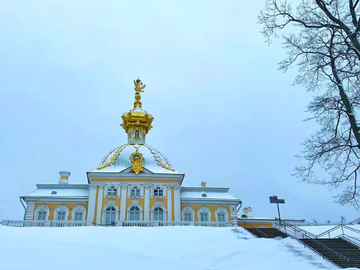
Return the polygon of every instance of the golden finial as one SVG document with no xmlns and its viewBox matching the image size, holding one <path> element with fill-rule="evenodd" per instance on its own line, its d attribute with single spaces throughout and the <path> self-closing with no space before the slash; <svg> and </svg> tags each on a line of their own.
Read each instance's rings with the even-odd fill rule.
<svg viewBox="0 0 360 270">
<path fill-rule="evenodd" d="M 143 84 L 139 78 L 135 80 L 134 79 L 135 92 L 136 90 L 135 96 L 134 109 L 137 109 L 135 108 L 140 107 L 141 109 L 142 103 L 140 101 L 141 97 L 140 93 L 143 92 L 144 92 L 144 88 L 146 87 L 146 84 Z"/>
</svg>

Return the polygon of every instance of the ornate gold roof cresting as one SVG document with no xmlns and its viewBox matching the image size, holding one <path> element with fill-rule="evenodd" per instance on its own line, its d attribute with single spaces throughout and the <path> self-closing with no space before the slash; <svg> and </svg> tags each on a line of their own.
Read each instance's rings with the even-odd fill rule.
<svg viewBox="0 0 360 270">
<path fill-rule="evenodd" d="M 146 87 L 146 84 L 143 84 L 139 78 L 135 80 L 134 79 L 134 84 L 135 88 L 134 88 L 136 92 L 135 95 L 134 110 L 138 107 L 142 108 L 141 97 L 140 93 L 143 92 L 144 92 L 144 88 Z"/>
</svg>

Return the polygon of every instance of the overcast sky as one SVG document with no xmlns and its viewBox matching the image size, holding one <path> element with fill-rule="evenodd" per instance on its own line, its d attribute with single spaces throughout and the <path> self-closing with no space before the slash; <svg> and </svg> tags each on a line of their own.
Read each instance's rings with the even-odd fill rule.
<svg viewBox="0 0 360 270">
<path fill-rule="evenodd" d="M 264 4 L 264 0 L 250 1 L 84 1 L 11 1 L 0 2 L 0 72 L 1 92 L 0 107 L 2 176 L 0 194 L 0 219 L 23 219 L 23 210 L 18 196 L 30 194 L 38 183 L 58 183 L 60 170 L 71 171 L 70 183 L 87 183 L 86 171 L 95 168 L 108 151 L 127 142 L 125 132 L 120 126 L 122 113 L 132 108 L 134 100 L 133 79 L 140 77 L 147 86 L 142 96 L 143 108 L 154 116 L 153 128 L 147 136 L 147 143 L 165 154 L 176 170 L 185 173 L 184 186 L 199 186 L 203 180 L 210 186 L 229 187 L 232 194 L 242 199 L 244 206 L 252 206 L 254 216 L 273 217 L 277 215 L 276 206 L 269 203 L 269 195 L 277 195 L 287 201 L 281 208 L 283 217 L 338 221 L 343 214 L 350 222 L 360 214 L 350 207 L 342 207 L 332 201 L 336 191 L 329 191 L 326 187 L 307 184 L 292 176 L 294 167 L 304 163 L 293 155 L 301 153 L 303 141 L 317 130 L 317 124 L 301 121 L 306 118 L 305 107 L 311 96 L 302 86 L 291 86 L 296 74 L 296 67 L 286 73 L 279 71 L 277 63 L 285 57 L 280 40 L 275 40 L 270 47 L 265 43 L 257 17 Z"/>
</svg>

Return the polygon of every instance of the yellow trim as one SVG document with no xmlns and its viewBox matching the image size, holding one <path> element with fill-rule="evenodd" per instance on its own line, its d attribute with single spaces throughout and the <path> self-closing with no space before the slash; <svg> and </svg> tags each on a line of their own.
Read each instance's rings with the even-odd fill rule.
<svg viewBox="0 0 360 270">
<path fill-rule="evenodd" d="M 93 223 L 96 224 L 97 212 L 98 199 L 99 191 L 99 186 L 97 186 L 96 194 L 95 205 L 94 218 Z"/>
<path fill-rule="evenodd" d="M 106 179 L 100 178 L 94 178 L 90 180 L 92 181 L 90 182 L 161 182 L 172 183 L 176 183 L 180 182 L 179 180 L 175 179 L 128 179 L 110 178 Z"/>
<path fill-rule="evenodd" d="M 70 177 L 66 176 L 61 176 L 60 180 L 61 179 L 68 179 Z"/>
<path fill-rule="evenodd" d="M 172 192 L 171 190 L 172 196 L 172 221 L 175 221 L 175 214 L 174 199 L 174 187 L 171 188 Z"/>
</svg>

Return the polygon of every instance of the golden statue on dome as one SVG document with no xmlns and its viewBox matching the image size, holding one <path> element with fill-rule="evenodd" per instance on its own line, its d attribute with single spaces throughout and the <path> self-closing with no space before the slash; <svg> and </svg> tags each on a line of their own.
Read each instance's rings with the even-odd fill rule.
<svg viewBox="0 0 360 270">
<path fill-rule="evenodd" d="M 144 88 L 146 87 L 146 84 L 143 84 L 141 80 L 139 78 L 135 80 L 134 79 L 134 84 L 135 88 L 134 88 L 136 92 L 135 96 L 134 109 L 138 108 L 137 107 L 141 108 L 142 107 L 142 103 L 140 101 L 141 97 L 140 93 L 143 92 L 144 92 Z"/>
</svg>

